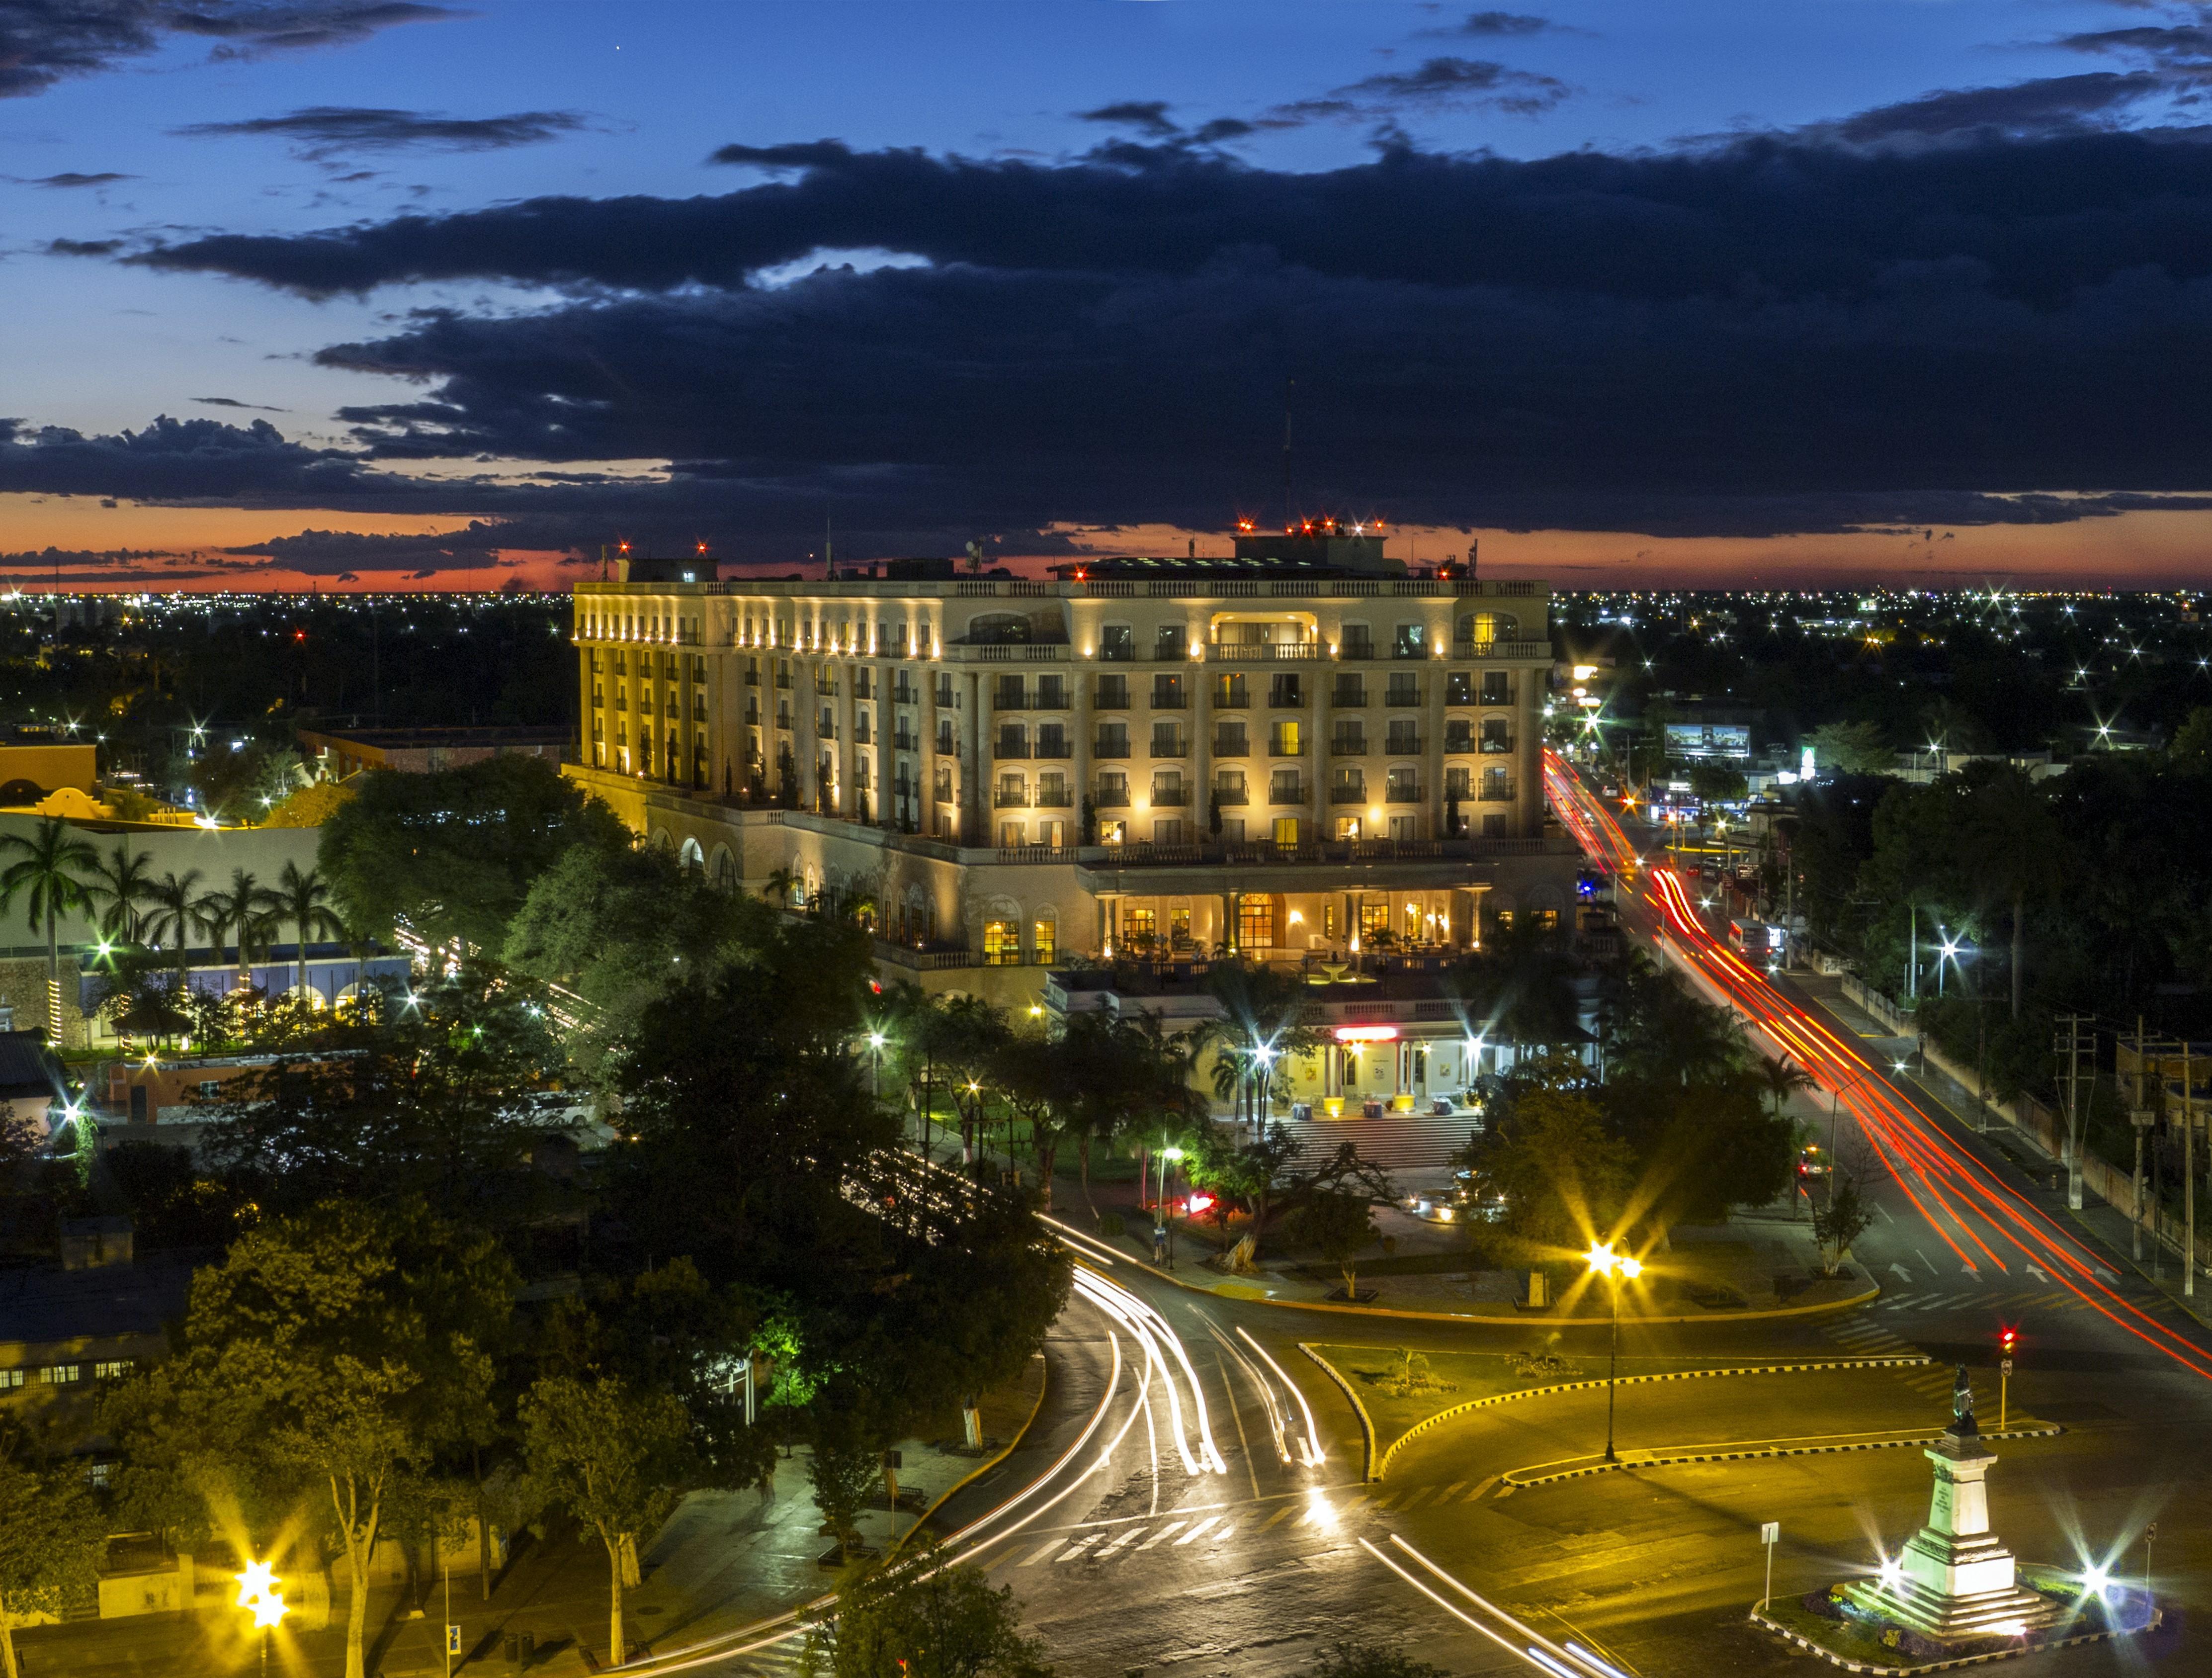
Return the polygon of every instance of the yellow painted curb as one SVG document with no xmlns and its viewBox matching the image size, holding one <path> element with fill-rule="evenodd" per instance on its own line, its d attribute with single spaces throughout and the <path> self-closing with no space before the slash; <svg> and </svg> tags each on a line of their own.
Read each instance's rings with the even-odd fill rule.
<svg viewBox="0 0 2212 1678">
<path fill-rule="evenodd" d="M 886 1552 L 885 1561 L 892 1559 L 912 1535 L 921 1528 L 951 1496 L 1004 1461 L 1020 1444 L 1037 1417 L 1049 1387 L 1049 1365 L 1040 1351 L 1038 1358 L 1042 1371 L 1039 1391 L 1030 1413 L 1011 1439 L 997 1452 L 933 1499 L 918 1516 L 913 1526 L 894 1541 Z"/>
<path fill-rule="evenodd" d="M 1877 1359 L 1830 1359 L 1815 1362 L 1761 1365 L 1633 1375 L 1612 1381 L 1599 1378 L 1554 1383 L 1473 1399 L 1437 1413 L 1412 1426 L 1383 1450 L 1373 1479 L 1384 1478 L 1390 1461 L 1401 1446 L 1433 1427 L 1477 1410 L 1534 1398 L 1601 1389 L 1611 1384 L 1624 1386 L 1669 1381 L 1748 1376 L 1930 1366 L 1933 1360 L 1923 1354 Z"/>
<path fill-rule="evenodd" d="M 1115 1251 L 1115 1259 L 1185 1291 L 1212 1297 L 1245 1300 L 1280 1309 L 1332 1312 L 1362 1317 L 1379 1317 L 1471 1324 L 1538 1325 L 1553 1328 L 1610 1327 L 1610 1316 L 1560 1317 L 1533 1313 L 1508 1316 L 1427 1311 L 1276 1298 L 1258 1292 L 1195 1286 L 1123 1252 Z M 1620 1322 L 1626 1326 L 1676 1326 L 1708 1323 L 1730 1323 L 1808 1316 L 1869 1304 L 1881 1297 L 1878 1283 L 1862 1294 L 1820 1304 L 1690 1316 L 1624 1316 Z"/>
<path fill-rule="evenodd" d="M 1362 1426 L 1365 1448 L 1362 1481 L 1368 1483 L 1380 1481 L 1382 1470 L 1377 1460 L 1377 1436 L 1370 1417 L 1358 1395 L 1342 1374 L 1310 1344 L 1298 1341 L 1298 1349 L 1321 1367 L 1349 1400 Z"/>
</svg>

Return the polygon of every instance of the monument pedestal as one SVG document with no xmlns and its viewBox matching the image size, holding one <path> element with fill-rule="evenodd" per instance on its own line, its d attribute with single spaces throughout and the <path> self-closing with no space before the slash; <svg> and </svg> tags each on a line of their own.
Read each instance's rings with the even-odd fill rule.
<svg viewBox="0 0 2212 1678">
<path fill-rule="evenodd" d="M 1936 1470 L 1929 1520 L 1875 1581 L 1856 1581 L 1845 1588 L 1846 1598 L 1859 1608 L 1939 1640 L 1994 1635 L 2016 1635 L 2042 1628 L 2060 1618 L 2062 1608 L 2049 1598 L 2018 1585 L 2014 1556 L 1989 1529 L 1986 1474 L 1997 1459 L 1978 1436 L 1968 1397 L 1941 1443 L 1925 1450 Z"/>
</svg>

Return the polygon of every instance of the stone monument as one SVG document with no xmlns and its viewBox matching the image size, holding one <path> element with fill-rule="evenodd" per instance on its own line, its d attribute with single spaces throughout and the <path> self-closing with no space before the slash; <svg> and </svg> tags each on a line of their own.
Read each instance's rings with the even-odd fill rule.
<svg viewBox="0 0 2212 1678">
<path fill-rule="evenodd" d="M 1985 1476 L 1997 1457 L 1981 1441 L 1966 1369 L 1960 1364 L 1954 1375 L 1952 1422 L 1939 1444 L 1925 1450 L 1935 1475 L 1929 1519 L 1875 1581 L 1856 1581 L 1845 1588 L 1846 1597 L 1857 1608 L 1937 1640 L 2026 1633 L 2047 1626 L 2063 1613 L 2059 1604 L 2017 1584 L 2014 1558 L 1990 1529 Z"/>
</svg>

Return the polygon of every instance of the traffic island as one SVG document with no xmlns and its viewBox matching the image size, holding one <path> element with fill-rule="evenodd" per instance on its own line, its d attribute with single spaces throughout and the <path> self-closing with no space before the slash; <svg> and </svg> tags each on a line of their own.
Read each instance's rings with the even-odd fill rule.
<svg viewBox="0 0 2212 1678">
<path fill-rule="evenodd" d="M 1935 1469 L 1929 1519 L 1894 1557 L 1884 1555 L 1875 1577 L 1843 1581 L 1801 1598 L 1778 1620 L 1771 1603 L 1753 1613 L 1753 1620 L 1838 1666 L 1855 1671 L 1934 1671 L 2138 1632 L 2158 1624 L 2158 1611 L 2148 1595 L 2113 1583 L 2103 1571 L 2075 1572 L 2045 1566 L 2021 1566 L 1990 1526 L 1986 1478 L 1998 1459 L 1978 1429 L 1971 1386 L 1962 1365 L 1955 1372 L 1952 1425 L 1924 1451 Z"/>
</svg>

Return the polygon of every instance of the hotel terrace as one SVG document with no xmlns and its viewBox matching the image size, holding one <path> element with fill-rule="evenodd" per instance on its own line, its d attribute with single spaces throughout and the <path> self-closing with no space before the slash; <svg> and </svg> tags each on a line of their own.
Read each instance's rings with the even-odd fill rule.
<svg viewBox="0 0 2212 1678">
<path fill-rule="evenodd" d="M 623 559 L 615 577 L 578 586 L 574 601 L 583 738 L 573 775 L 644 834 L 734 890 L 836 891 L 872 923 L 887 974 L 1012 1002 L 1037 998 L 1047 969 L 1085 958 L 1200 959 L 1219 951 L 1305 964 L 1451 953 L 1513 917 L 1559 918 L 1573 904 L 1577 855 L 1545 818 L 1540 727 L 1552 660 L 1546 585 L 1413 569 L 1384 556 L 1381 536 L 1326 525 L 1289 535 L 1240 535 L 1233 558 L 1118 559 L 1060 567 L 1052 581 L 959 573 L 951 560 L 890 561 L 817 580 L 720 580 L 711 562 Z"/>
</svg>

